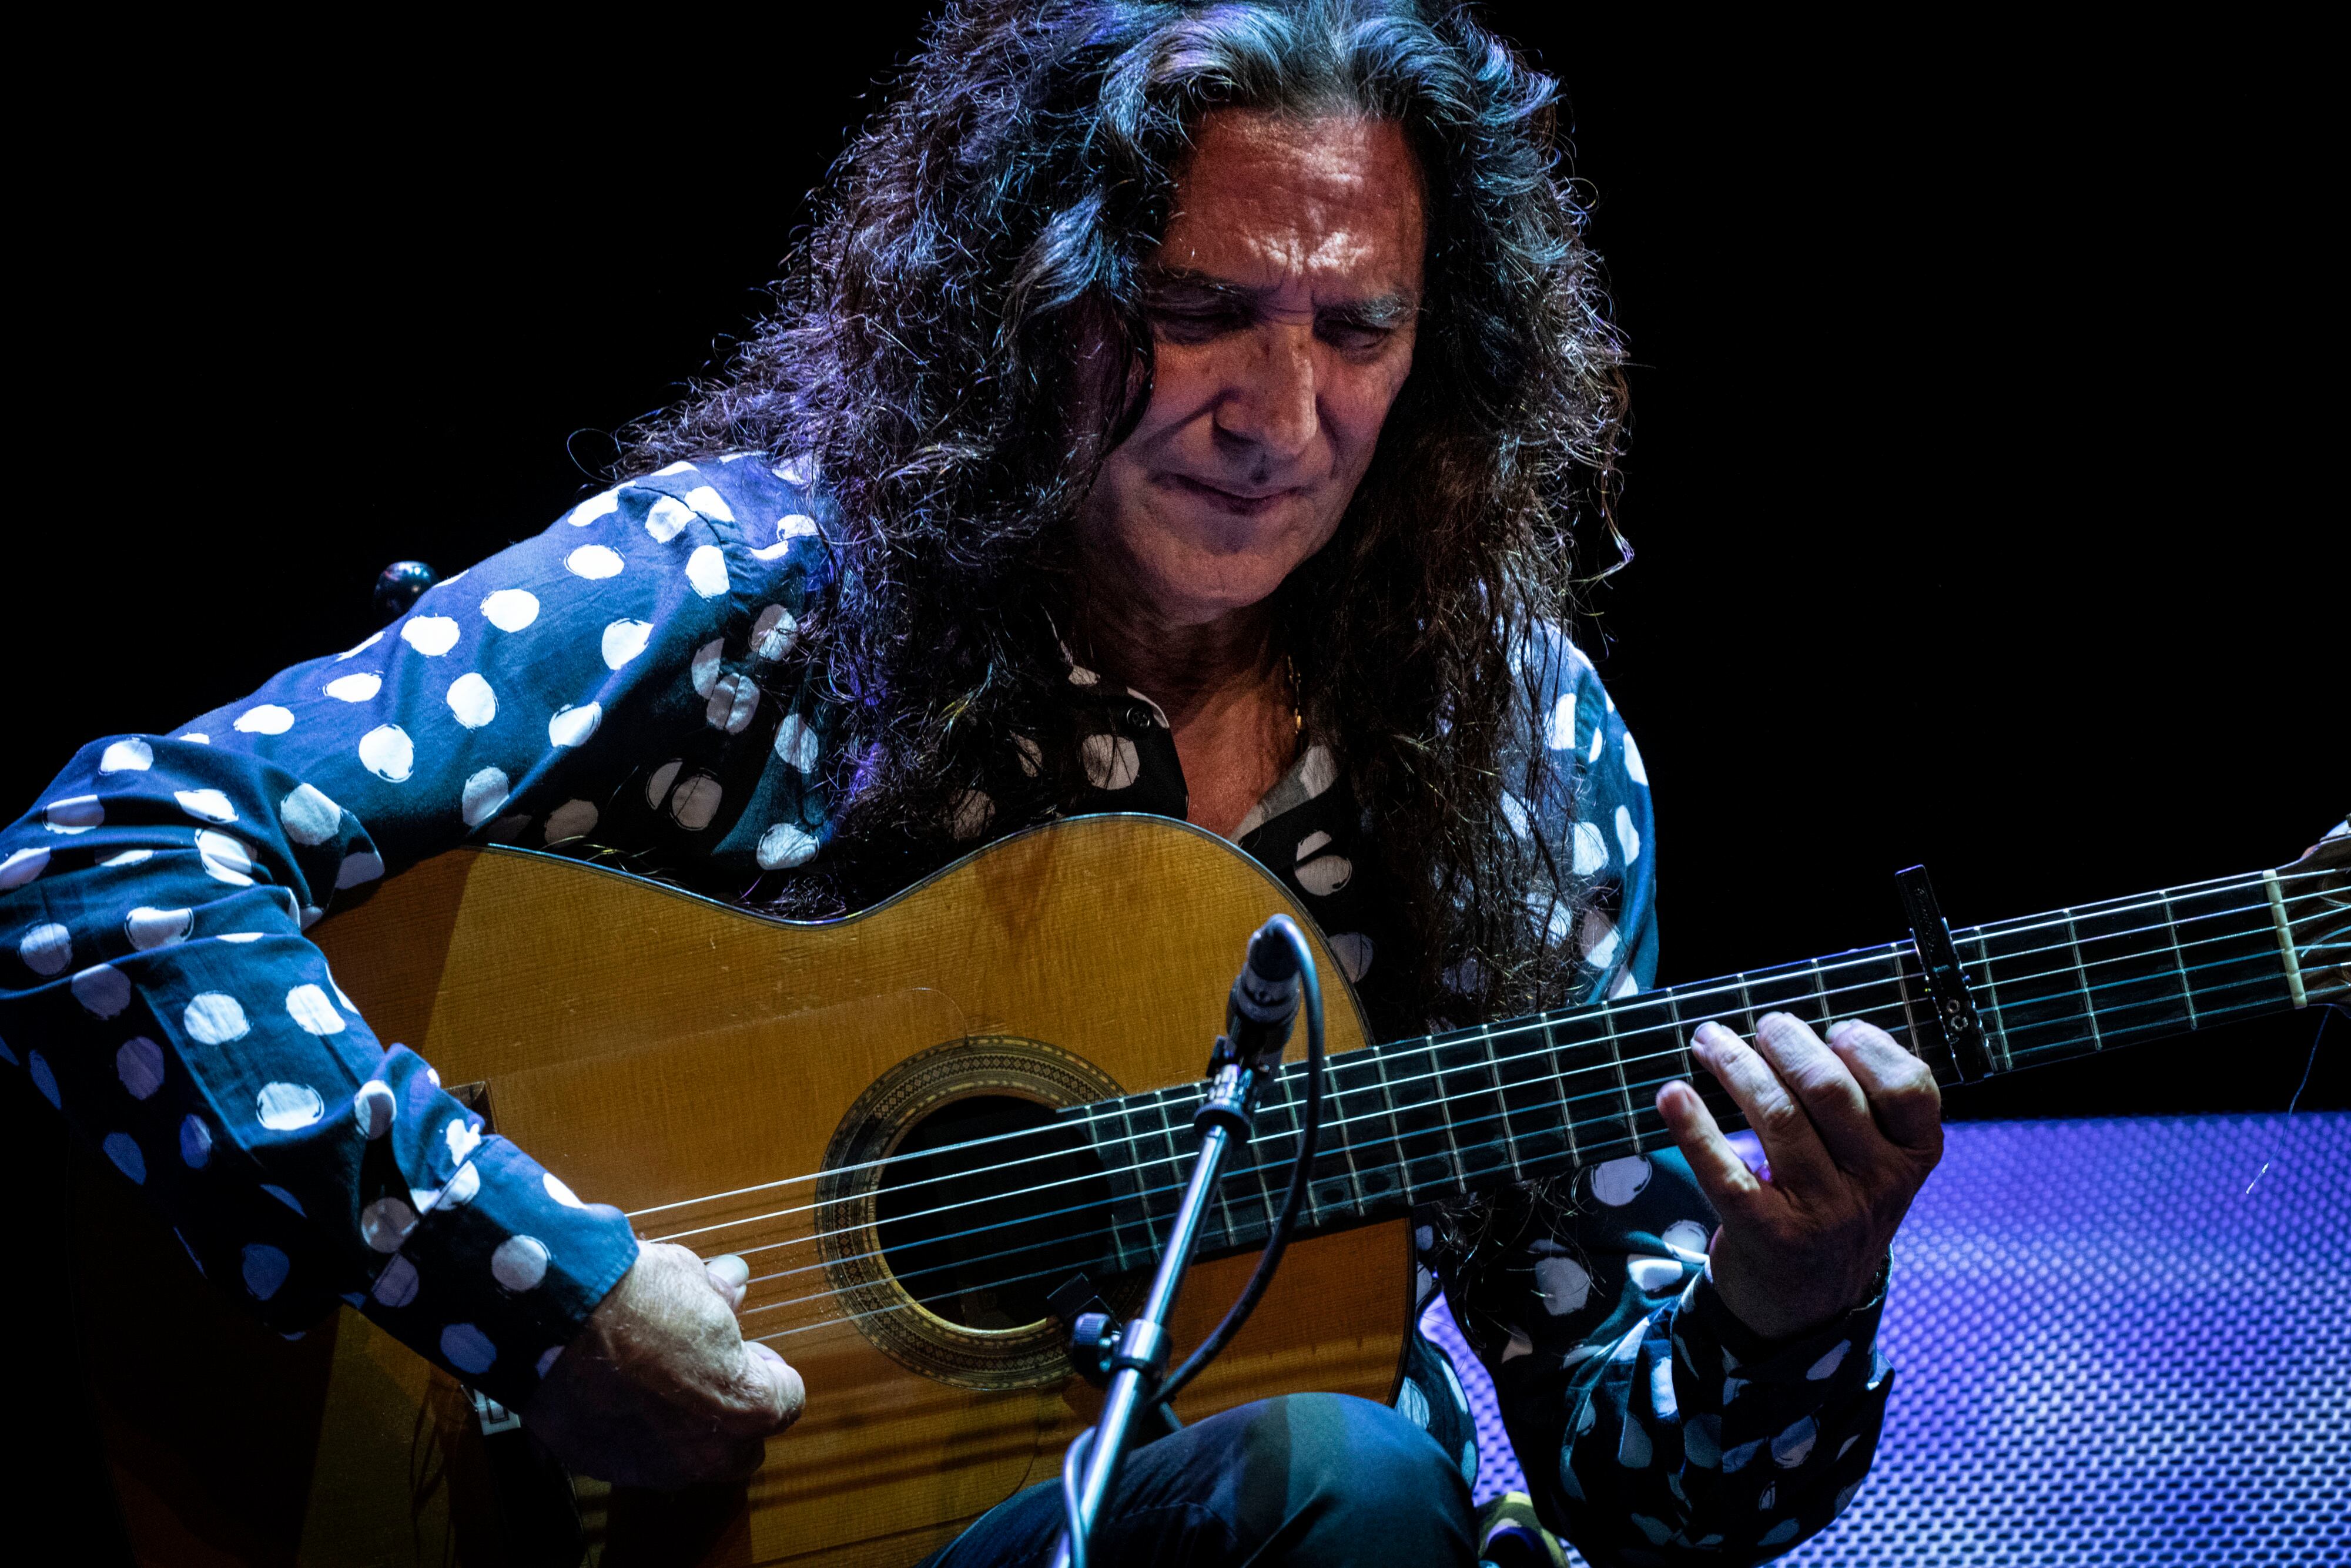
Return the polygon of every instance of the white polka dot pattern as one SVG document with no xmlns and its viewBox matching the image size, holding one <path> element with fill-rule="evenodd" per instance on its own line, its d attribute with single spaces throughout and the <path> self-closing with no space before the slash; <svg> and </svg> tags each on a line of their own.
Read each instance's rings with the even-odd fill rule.
<svg viewBox="0 0 2351 1568">
<path fill-rule="evenodd" d="M 341 1032 L 347 1027 L 344 1020 L 322 990 L 313 983 L 294 987 L 287 993 L 285 1006 L 287 1013 L 297 1025 L 312 1035 L 325 1036 Z"/>
<path fill-rule="evenodd" d="M 387 782 L 397 783 L 406 780 L 413 770 L 415 758 L 414 747 L 407 733 L 399 726 L 387 724 L 370 730 L 359 740 L 358 754 L 360 761 L 370 771 Z"/>
<path fill-rule="evenodd" d="M 399 634 L 402 640 L 418 653 L 426 657 L 438 657 L 445 654 L 456 644 L 460 635 L 459 622 L 451 618 L 435 615 L 412 616 L 401 624 Z"/>
<path fill-rule="evenodd" d="M 108 1019 L 118 1016 L 129 1007 L 132 993 L 129 977 L 111 965 L 100 964 L 78 973 L 69 984 L 76 998 L 94 1018 Z"/>
<path fill-rule="evenodd" d="M 618 670 L 643 653 L 653 631 L 651 622 L 625 617 L 611 622 L 604 629 L 600 641 L 601 654 L 608 668 Z"/>
<path fill-rule="evenodd" d="M 328 842 L 338 834 L 343 815 L 339 804 L 306 782 L 284 797 L 278 804 L 278 818 L 289 839 L 298 845 L 315 846 Z"/>
<path fill-rule="evenodd" d="M 550 744 L 559 747 L 571 747 L 582 745 L 593 735 L 601 719 L 601 705 L 592 702 L 559 708 L 549 722 L 548 732 Z"/>
<path fill-rule="evenodd" d="M 440 1346 L 443 1356 L 460 1372 L 471 1375 L 487 1372 L 496 1358 L 496 1349 L 486 1335 L 471 1323 L 457 1323 L 446 1328 L 441 1336 Z"/>
<path fill-rule="evenodd" d="M 415 1299 L 421 1281 L 420 1272 L 412 1260 L 403 1255 L 396 1253 L 390 1258 L 377 1276 L 370 1293 L 373 1300 L 384 1307 L 393 1309 L 406 1307 Z"/>
<path fill-rule="evenodd" d="M 765 831 L 758 843 L 755 857 L 763 870 L 788 870 L 802 864 L 814 856 L 820 841 L 795 823 L 776 823 Z"/>
<path fill-rule="evenodd" d="M 71 957 L 71 933 L 63 924 L 49 922 L 28 927 L 17 942 L 19 960 L 37 976 L 51 977 L 64 971 Z"/>
<path fill-rule="evenodd" d="M 143 1101 L 152 1097 L 165 1081 L 166 1071 L 162 1050 L 154 1040 L 144 1036 L 134 1036 L 119 1049 L 115 1057 L 117 1075 L 125 1091 L 134 1099 Z"/>
<path fill-rule="evenodd" d="M 512 1291 L 525 1291 L 537 1288 L 545 1277 L 550 1256 L 544 1243 L 528 1235 L 517 1235 L 504 1241 L 492 1252 L 491 1266 L 493 1276 L 501 1287 Z"/>
<path fill-rule="evenodd" d="M 235 998 L 224 993 L 203 993 L 191 999 L 183 1012 L 183 1025 L 189 1036 L 203 1045 L 219 1045 L 245 1037 L 250 1026 L 242 1007 Z"/>
<path fill-rule="evenodd" d="M 455 679 L 448 687 L 445 697 L 446 705 L 458 724 L 467 729 L 480 729 L 494 721 L 498 708 L 495 693 L 486 679 L 476 672 L 467 672 Z"/>
<path fill-rule="evenodd" d="M 584 545 L 571 551 L 566 559 L 566 569 L 574 575 L 587 580 L 600 580 L 618 576 L 624 569 L 624 560 L 615 550 L 601 545 Z"/>
<path fill-rule="evenodd" d="M 256 1097 L 256 1117 L 262 1126 L 276 1132 L 294 1131 L 312 1124 L 322 1117 L 325 1106 L 318 1091 L 307 1084 L 274 1081 L 265 1085 Z"/>
<path fill-rule="evenodd" d="M 482 601 L 480 610 L 486 620 L 502 632 L 517 632 L 528 627 L 538 616 L 540 606 L 537 597 L 524 589 L 501 589 L 492 592 Z"/>
<path fill-rule="evenodd" d="M 492 767 L 480 769 L 466 779 L 461 790 L 460 802 L 461 816 L 468 828 L 477 827 L 494 816 L 504 807 L 509 797 L 509 779 L 502 769 Z"/>
</svg>

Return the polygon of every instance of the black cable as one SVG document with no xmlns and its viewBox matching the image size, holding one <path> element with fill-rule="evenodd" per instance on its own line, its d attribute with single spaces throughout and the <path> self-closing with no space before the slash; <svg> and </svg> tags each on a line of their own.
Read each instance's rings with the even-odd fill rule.
<svg viewBox="0 0 2351 1568">
<path fill-rule="evenodd" d="M 1296 925 L 1286 920 L 1278 923 L 1298 960 L 1300 983 L 1308 1021 L 1307 1092 L 1305 1113 L 1284 1206 L 1241 1293 L 1215 1329 L 1162 1384 L 1157 1397 L 1161 1404 L 1170 1404 L 1177 1393 L 1224 1348 L 1248 1320 L 1279 1267 L 1309 1183 L 1318 1144 L 1324 1084 L 1324 1013 L 1318 972 L 1311 951 Z"/>
<path fill-rule="evenodd" d="M 1307 1098 L 1290 1180 L 1280 1213 L 1245 1288 L 1214 1330 L 1156 1390 L 1144 1414 L 1152 1408 L 1163 1409 L 1173 1425 L 1172 1400 L 1177 1393 L 1225 1347 L 1248 1320 L 1278 1269 L 1308 1185 L 1319 1141 L 1325 1057 L 1324 1012 L 1317 967 L 1308 944 L 1293 922 L 1282 917 L 1275 921 L 1299 962 L 1298 977 L 1308 1020 Z M 1055 1558 L 1071 1568 L 1089 1568 L 1086 1533 L 1080 1521 L 1082 1477 L 1098 1428 L 1090 1426 L 1071 1442 L 1065 1453 L 1061 1482 L 1065 1530 Z"/>
</svg>

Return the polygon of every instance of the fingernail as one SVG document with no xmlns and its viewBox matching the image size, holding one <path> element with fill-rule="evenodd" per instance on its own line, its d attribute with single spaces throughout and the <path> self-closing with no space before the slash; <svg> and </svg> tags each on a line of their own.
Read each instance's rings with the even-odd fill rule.
<svg viewBox="0 0 2351 1568">
<path fill-rule="evenodd" d="M 753 1340 L 747 1343 L 747 1347 L 750 1353 L 773 1362 L 781 1363 L 785 1360 L 773 1347 L 762 1341 Z"/>
<path fill-rule="evenodd" d="M 1834 1040 L 1842 1034 L 1856 1027 L 1856 1020 L 1848 1019 L 1836 1020 L 1827 1029 L 1826 1035 L 1827 1040 Z"/>
<path fill-rule="evenodd" d="M 1694 1041 L 1709 1045 L 1717 1043 L 1729 1032 L 1717 1021 L 1708 1020 L 1698 1026 L 1694 1034 Z"/>
</svg>

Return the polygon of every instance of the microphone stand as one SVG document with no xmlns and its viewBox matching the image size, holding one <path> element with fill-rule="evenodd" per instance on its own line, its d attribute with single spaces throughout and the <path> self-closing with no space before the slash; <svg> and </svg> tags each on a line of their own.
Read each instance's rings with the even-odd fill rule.
<svg viewBox="0 0 2351 1568">
<path fill-rule="evenodd" d="M 1238 1331 L 1277 1267 L 1309 1175 L 1319 1119 L 1323 1049 L 1322 1011 L 1313 957 L 1295 924 L 1277 915 L 1252 942 L 1270 936 L 1286 942 L 1298 961 L 1297 980 L 1310 1016 L 1310 1092 L 1290 1193 L 1257 1268 L 1236 1305 L 1172 1379 L 1162 1385 L 1170 1343 L 1165 1325 L 1188 1268 L 1227 1155 L 1251 1138 L 1257 1102 L 1265 1079 L 1277 1071 L 1289 1030 L 1286 1017 L 1269 1054 L 1244 1056 L 1233 1039 L 1243 1034 L 1237 1014 L 1211 1056 L 1211 1088 L 1193 1124 L 1204 1135 L 1144 1306 L 1111 1341 L 1106 1322 L 1090 1347 L 1091 1322 L 1079 1334 L 1076 1354 L 1101 1353 L 1110 1378 L 1100 1421 L 1071 1442 L 1061 1471 L 1066 1527 L 1051 1560 L 1053 1568 L 1088 1568 L 1088 1543 L 1097 1516 L 1115 1480 L 1136 1416 L 1175 1395 Z"/>
</svg>

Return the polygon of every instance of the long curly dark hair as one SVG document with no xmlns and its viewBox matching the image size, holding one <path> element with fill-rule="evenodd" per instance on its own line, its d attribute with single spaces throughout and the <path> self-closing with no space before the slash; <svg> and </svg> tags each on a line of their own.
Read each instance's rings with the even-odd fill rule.
<svg viewBox="0 0 2351 1568">
<path fill-rule="evenodd" d="M 1059 735 L 1071 721 L 1057 624 L 1068 624 L 1074 520 L 1100 459 L 1141 414 L 1154 367 L 1142 283 L 1201 116 L 1222 106 L 1292 114 L 1364 113 L 1399 122 L 1420 160 L 1428 193 L 1426 282 L 1416 361 L 1337 537 L 1280 589 L 1280 624 L 1314 629 L 1291 652 L 1311 729 L 1337 755 L 1417 940 L 1400 1013 L 1458 1018 L 1559 1001 L 1577 966 L 1562 937 L 1579 900 L 1568 871 L 1507 825 L 1504 792 L 1540 799 L 1543 779 L 1505 777 L 1510 757 L 1543 769 L 1546 747 L 1511 743 L 1531 722 L 1516 662 L 1573 610 L 1573 536 L 1608 521 L 1625 402 L 1620 350 L 1571 187 L 1556 167 L 1554 86 L 1463 10 L 1384 0 L 1184 5 L 1112 0 L 967 0 L 938 17 L 892 100 L 854 141 L 815 198 L 814 227 L 778 287 L 778 304 L 721 379 L 628 435 L 632 465 L 755 448 L 810 465 L 830 502 L 837 581 L 803 640 L 856 736 L 831 786 L 840 836 L 781 900 L 793 913 L 821 914 L 885 894 L 957 852 L 943 824 L 965 791 L 985 786 L 1001 830 L 1066 809 L 1085 785 L 1070 744 L 1033 780 L 1005 767 L 1012 737 Z M 1124 382 L 1086 373 L 1087 349 L 1108 343 Z"/>
</svg>

